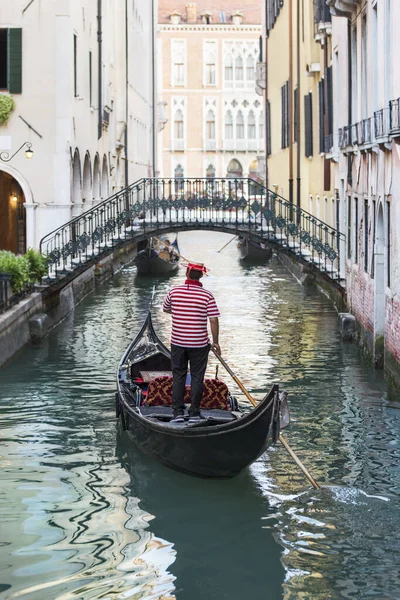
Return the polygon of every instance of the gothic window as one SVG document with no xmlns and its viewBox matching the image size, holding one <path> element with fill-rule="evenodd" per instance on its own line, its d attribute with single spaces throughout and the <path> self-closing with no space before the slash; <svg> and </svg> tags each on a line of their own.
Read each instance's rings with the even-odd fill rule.
<svg viewBox="0 0 400 600">
<path fill-rule="evenodd" d="M 251 139 L 255 139 L 256 137 L 256 123 L 255 116 L 252 110 L 249 114 L 248 117 L 248 138 Z"/>
<path fill-rule="evenodd" d="M 215 120 L 215 116 L 213 112 L 209 110 L 206 117 L 206 139 L 209 140 L 215 140 L 216 134 Z"/>
<path fill-rule="evenodd" d="M 186 66 L 185 64 L 186 46 L 185 40 L 171 40 L 171 49 L 172 63 L 171 67 L 172 71 L 172 85 L 177 86 L 185 86 L 185 72 Z"/>
<path fill-rule="evenodd" d="M 215 178 L 215 172 L 216 174 L 215 167 L 211 164 L 209 164 L 208 168 L 207 166 L 206 175 L 207 179 L 211 179 Z"/>
<path fill-rule="evenodd" d="M 175 57 L 174 64 L 174 85 L 184 85 L 184 61 L 183 56 L 179 55 Z"/>
<path fill-rule="evenodd" d="M 217 46 L 215 41 L 205 41 L 204 50 L 204 63 L 205 67 L 204 74 L 204 85 L 216 85 L 216 67 L 217 59 L 216 61 L 217 51 Z"/>
<path fill-rule="evenodd" d="M 225 138 L 228 139 L 233 139 L 233 121 L 232 112 L 228 111 L 225 117 Z"/>
<path fill-rule="evenodd" d="M 235 61 L 235 77 L 236 81 L 242 81 L 244 77 L 243 76 L 243 60 L 241 56 L 237 56 L 236 60 Z"/>
<path fill-rule="evenodd" d="M 183 114 L 181 110 L 179 110 L 175 113 L 174 126 L 174 135 L 175 139 L 183 139 L 184 137 L 184 129 Z"/>
<path fill-rule="evenodd" d="M 255 78 L 255 71 L 254 60 L 253 56 L 249 55 L 247 58 L 246 65 L 246 79 L 249 81 L 253 81 Z"/>
<path fill-rule="evenodd" d="M 233 81 L 233 60 L 232 55 L 228 54 L 225 59 L 225 80 L 228 81 Z"/>
<path fill-rule="evenodd" d="M 263 112 L 260 113 L 259 122 L 259 138 L 262 139 L 264 138 L 264 116 Z"/>
<path fill-rule="evenodd" d="M 183 190 L 184 186 L 184 172 L 183 168 L 181 164 L 178 164 L 175 169 L 174 173 L 175 179 L 175 192 L 178 192 L 179 190 Z"/>
<path fill-rule="evenodd" d="M 237 139 L 244 139 L 245 135 L 244 124 L 244 119 L 243 115 L 241 111 L 239 111 L 237 115 L 236 122 L 236 135 Z"/>
</svg>

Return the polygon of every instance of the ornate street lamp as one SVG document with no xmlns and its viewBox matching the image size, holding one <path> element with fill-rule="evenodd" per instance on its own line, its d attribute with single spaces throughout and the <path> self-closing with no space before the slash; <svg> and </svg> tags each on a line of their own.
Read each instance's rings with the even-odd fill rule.
<svg viewBox="0 0 400 600">
<path fill-rule="evenodd" d="M 0 155 L 0 160 L 4 162 L 8 162 L 12 160 L 12 159 L 20 150 L 26 146 L 25 155 L 27 159 L 31 159 L 33 157 L 34 153 L 32 149 L 31 148 L 32 144 L 29 142 L 24 142 L 16 152 L 10 156 L 9 152 L 5 151 L 1 152 Z"/>
</svg>

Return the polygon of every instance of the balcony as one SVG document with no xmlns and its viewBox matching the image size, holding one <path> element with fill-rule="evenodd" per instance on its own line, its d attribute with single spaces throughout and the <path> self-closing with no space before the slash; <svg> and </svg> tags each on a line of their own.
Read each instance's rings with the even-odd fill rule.
<svg viewBox="0 0 400 600">
<path fill-rule="evenodd" d="M 205 147 L 206 151 L 216 151 L 216 140 L 214 139 L 206 139 L 205 142 Z"/>
<path fill-rule="evenodd" d="M 263 90 L 266 89 L 266 63 L 262 62 L 258 62 L 256 65 L 256 76 L 255 80 L 256 86 L 256 91 L 258 86 L 260 88 Z"/>
<path fill-rule="evenodd" d="M 358 9 L 360 8 L 361 0 L 326 0 L 326 3 L 330 9 L 332 16 L 344 17 L 348 19 L 353 19 Z"/>
<path fill-rule="evenodd" d="M 360 124 L 356 123 L 349 126 L 350 134 L 350 141 L 351 145 L 357 145 L 360 143 L 359 140 L 359 125 Z"/>
<path fill-rule="evenodd" d="M 378 140 L 384 138 L 388 136 L 389 132 L 388 114 L 387 113 L 389 109 L 384 108 L 374 112 L 374 128 L 375 138 Z"/>
<path fill-rule="evenodd" d="M 173 152 L 174 151 L 184 151 L 184 139 L 174 139 L 172 145 Z"/>
<path fill-rule="evenodd" d="M 372 133 L 372 119 L 370 118 L 366 118 L 368 119 L 364 119 L 358 124 L 359 126 L 359 144 L 368 144 L 372 143 L 373 138 Z"/>
<path fill-rule="evenodd" d="M 395 100 L 390 101 L 389 105 L 390 115 L 390 131 L 391 135 L 399 136 L 400 132 L 400 98 Z"/>
<path fill-rule="evenodd" d="M 343 128 L 344 142 L 344 147 L 348 147 L 352 145 L 351 128 L 351 124 L 350 126 L 346 126 Z"/>
<path fill-rule="evenodd" d="M 344 128 L 339 128 L 338 133 L 339 143 L 339 147 L 340 149 L 344 149 L 345 147 L 345 143 Z"/>
<path fill-rule="evenodd" d="M 223 142 L 223 150 L 228 151 L 234 151 L 235 149 L 235 140 L 233 139 L 224 139 Z"/>
</svg>

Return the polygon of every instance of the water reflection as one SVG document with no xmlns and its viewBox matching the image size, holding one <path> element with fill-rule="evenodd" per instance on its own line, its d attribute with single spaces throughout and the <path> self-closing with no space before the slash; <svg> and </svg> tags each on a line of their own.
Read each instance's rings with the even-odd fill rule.
<svg viewBox="0 0 400 600">
<path fill-rule="evenodd" d="M 204 284 L 214 292 L 221 309 L 221 343 L 227 362 L 257 398 L 276 380 L 288 390 L 293 425 L 286 431 L 286 438 L 319 483 L 327 486 L 319 492 L 311 489 L 282 447 L 274 447 L 246 472 L 229 482 L 197 480 L 174 472 L 142 455 L 116 427 L 114 412 L 115 370 L 121 355 L 141 325 L 147 313 L 154 283 L 157 289 L 152 318 L 162 340 L 168 342 L 171 319 L 159 309 L 170 285 L 183 279 L 182 271 L 162 281 L 139 277 L 130 265 L 87 299 L 38 347 L 26 349 L 0 371 L 0 425 L 2 437 L 0 503 L 1 519 L 0 598 L 32 600 L 176 598 L 180 600 L 261 599 L 399 598 L 400 581 L 398 576 L 400 520 L 397 509 L 400 490 L 399 452 L 400 413 L 381 375 L 362 361 L 355 346 L 342 344 L 337 333 L 336 313 L 328 300 L 316 290 L 300 287 L 275 258 L 268 265 L 242 266 L 233 243 L 220 253 L 216 252 L 230 239 L 222 234 L 183 233 L 179 241 L 183 255 L 202 261 L 212 269 Z M 217 359 L 211 356 L 208 374 L 214 374 Z"/>
</svg>

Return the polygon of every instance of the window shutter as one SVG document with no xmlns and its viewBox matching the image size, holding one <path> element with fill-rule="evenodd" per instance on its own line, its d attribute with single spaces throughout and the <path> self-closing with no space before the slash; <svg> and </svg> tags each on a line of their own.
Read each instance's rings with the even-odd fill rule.
<svg viewBox="0 0 400 600">
<path fill-rule="evenodd" d="M 269 156 L 271 153 L 271 113 L 270 102 L 271 101 L 267 100 L 266 107 L 266 114 L 267 134 L 267 141 L 266 139 L 267 145 L 267 155 Z"/>
<path fill-rule="evenodd" d="M 323 79 L 318 83 L 319 93 L 319 152 L 324 154 L 325 146 L 324 141 L 325 137 L 324 118 L 324 81 Z"/>
<path fill-rule="evenodd" d="M 328 134 L 333 134 L 333 84 L 332 69 L 331 65 L 327 70 L 327 91 L 328 99 L 327 97 L 328 107 L 327 106 L 328 113 Z"/>
<path fill-rule="evenodd" d="M 22 28 L 13 28 L 8 30 L 8 88 L 10 93 L 18 94 L 22 93 Z"/>
<path fill-rule="evenodd" d="M 311 92 L 304 97 L 305 119 L 305 154 L 307 158 L 313 156 L 313 135 L 312 112 L 312 94 Z"/>
</svg>

